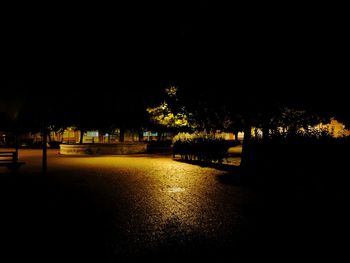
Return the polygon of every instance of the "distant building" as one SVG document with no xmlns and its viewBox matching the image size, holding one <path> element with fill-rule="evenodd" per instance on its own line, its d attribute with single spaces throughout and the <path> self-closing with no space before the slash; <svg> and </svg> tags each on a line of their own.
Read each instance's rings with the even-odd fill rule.
<svg viewBox="0 0 350 263">
<path fill-rule="evenodd" d="M 162 133 L 151 131 L 144 131 L 142 141 L 171 141 L 174 135 L 172 132 L 162 132 Z"/>
<path fill-rule="evenodd" d="M 83 144 L 92 144 L 96 143 L 103 144 L 111 144 L 120 142 L 120 129 L 116 129 L 111 133 L 103 133 L 98 130 L 89 130 L 84 132 L 83 139 Z M 75 127 L 68 127 L 60 132 L 55 132 L 53 131 L 49 132 L 47 141 L 50 145 L 51 142 L 67 144 L 76 144 L 80 143 L 80 139 L 81 131 L 76 129 Z M 24 134 L 21 134 L 19 142 L 20 146 L 32 146 L 39 145 L 43 142 L 43 137 L 41 132 L 31 133 L 33 132 L 28 132 Z M 143 140 L 139 133 L 131 130 L 125 130 L 123 134 L 123 142 L 137 142 Z M 5 144 L 8 140 L 9 135 L 0 131 L 0 142 Z"/>
<path fill-rule="evenodd" d="M 234 133 L 230 132 L 225 132 L 217 131 L 215 135 L 216 137 L 221 138 L 225 140 L 234 140 L 243 141 L 244 135 L 244 133 L 242 132 L 238 132 L 238 138 L 236 138 Z"/>
<path fill-rule="evenodd" d="M 83 143 L 111 143 L 111 144 L 120 142 L 120 129 L 116 129 L 110 133 L 103 133 L 98 130 L 89 130 L 84 132 L 83 139 Z M 62 143 L 71 144 L 79 143 L 80 139 L 81 131 L 77 130 L 73 127 L 69 127 L 64 130 L 62 138 Z M 139 133 L 131 130 L 126 129 L 123 134 L 123 142 L 137 142 L 141 140 Z"/>
</svg>

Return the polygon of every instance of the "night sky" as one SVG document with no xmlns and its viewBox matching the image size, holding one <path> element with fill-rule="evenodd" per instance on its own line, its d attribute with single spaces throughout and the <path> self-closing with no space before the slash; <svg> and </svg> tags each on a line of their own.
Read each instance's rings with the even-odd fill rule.
<svg viewBox="0 0 350 263">
<path fill-rule="evenodd" d="M 78 97 L 84 100 L 82 107 L 102 107 L 113 104 L 120 108 L 131 109 L 154 103 L 160 100 L 164 89 L 170 85 L 175 85 L 194 100 L 199 92 L 231 94 L 235 99 L 249 96 L 253 99 L 263 99 L 269 97 L 289 96 L 293 99 L 317 100 L 325 98 L 323 90 L 333 90 L 333 96 L 344 100 L 343 92 L 349 83 L 346 75 L 348 70 L 347 62 L 349 57 L 345 9 L 340 6 L 296 4 L 269 5 L 235 4 L 227 5 L 206 1 L 167 1 L 167 3 L 117 4 L 112 6 L 70 5 L 31 6 L 30 10 L 26 8 L 12 7 L 7 10 L 6 30 L 3 34 L 5 61 L 5 77 L 1 83 L 2 101 L 20 97 L 39 108 L 44 100 L 54 107 L 70 106 Z M 9 84 L 8 80 L 22 80 L 14 84 Z"/>
</svg>

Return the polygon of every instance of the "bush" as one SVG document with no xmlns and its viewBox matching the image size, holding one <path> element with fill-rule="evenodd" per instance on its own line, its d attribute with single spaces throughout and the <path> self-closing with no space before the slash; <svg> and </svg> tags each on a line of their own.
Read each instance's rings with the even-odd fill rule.
<svg viewBox="0 0 350 263">
<path fill-rule="evenodd" d="M 60 147 L 58 146 L 62 143 L 58 141 L 50 141 L 52 142 L 48 142 L 48 143 L 50 147 L 51 148 L 55 149 L 59 149 Z"/>
<path fill-rule="evenodd" d="M 208 133 L 200 132 L 191 134 L 187 133 L 180 133 L 176 135 L 173 139 L 173 155 L 180 155 L 181 159 L 188 160 L 195 160 L 203 162 L 215 162 L 222 163 L 223 159 L 227 158 L 228 150 L 229 146 L 230 148 L 229 142 L 221 138 L 216 137 L 214 133 Z"/>
</svg>

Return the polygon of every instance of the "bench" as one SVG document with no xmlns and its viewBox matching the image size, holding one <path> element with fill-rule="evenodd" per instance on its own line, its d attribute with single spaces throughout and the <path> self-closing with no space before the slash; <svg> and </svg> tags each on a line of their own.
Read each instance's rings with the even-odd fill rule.
<svg viewBox="0 0 350 263">
<path fill-rule="evenodd" d="M 11 172 L 15 173 L 21 166 L 25 164 L 25 162 L 19 162 L 17 152 L 10 151 L 12 152 L 0 152 L 0 166 L 4 166 L 8 168 Z"/>
</svg>

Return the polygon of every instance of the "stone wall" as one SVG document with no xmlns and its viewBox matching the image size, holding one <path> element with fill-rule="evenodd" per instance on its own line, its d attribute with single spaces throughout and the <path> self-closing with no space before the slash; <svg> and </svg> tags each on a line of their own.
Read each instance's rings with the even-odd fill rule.
<svg viewBox="0 0 350 263">
<path fill-rule="evenodd" d="M 145 153 L 147 150 L 147 143 L 141 142 L 123 142 L 125 143 L 107 144 L 60 144 L 60 154 L 73 155 L 119 155 L 124 154 Z"/>
</svg>

